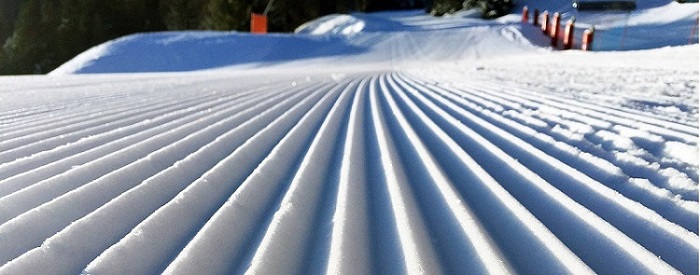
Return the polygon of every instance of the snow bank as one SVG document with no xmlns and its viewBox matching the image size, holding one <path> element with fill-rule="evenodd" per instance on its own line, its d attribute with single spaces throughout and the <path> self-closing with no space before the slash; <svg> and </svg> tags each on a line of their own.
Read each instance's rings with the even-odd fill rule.
<svg viewBox="0 0 700 275">
<path fill-rule="evenodd" d="M 75 73 L 107 73 L 191 71 L 239 65 L 246 65 L 250 67 L 264 66 L 281 62 L 324 56 L 360 54 L 364 49 L 350 45 L 338 38 L 307 35 L 270 34 L 264 36 L 230 32 L 162 32 L 131 35 L 105 43 L 88 50 L 53 71 L 49 75 L 61 75 Z"/>
<path fill-rule="evenodd" d="M 295 33 L 300 34 L 323 35 L 337 34 L 346 35 L 350 35 L 360 33 L 364 28 L 365 22 L 351 15 L 329 15 L 307 23 L 302 25 L 295 30 Z"/>
</svg>

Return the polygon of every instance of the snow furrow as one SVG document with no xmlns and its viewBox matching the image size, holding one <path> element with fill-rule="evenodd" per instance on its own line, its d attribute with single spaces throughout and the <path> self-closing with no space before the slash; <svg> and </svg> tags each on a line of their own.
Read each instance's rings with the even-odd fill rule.
<svg viewBox="0 0 700 275">
<path fill-rule="evenodd" d="M 180 102 L 176 103 L 171 103 L 161 106 L 149 106 L 148 110 L 139 111 L 111 116 L 105 116 L 106 120 L 98 121 L 95 125 L 81 129 L 75 129 L 71 132 L 62 133 L 57 136 L 42 139 L 35 142 L 29 142 L 21 145 L 17 145 L 13 148 L 0 153 L 0 163 L 5 163 L 52 149 L 62 145 L 75 143 L 82 139 L 106 132 L 112 129 L 117 129 L 129 126 L 152 118 L 156 116 L 169 113 L 179 109 L 183 109 L 187 106 L 182 104 L 188 102 Z M 211 98 L 194 98 L 191 103 L 197 103 L 206 100 L 211 101 Z"/>
<path fill-rule="evenodd" d="M 690 134 L 696 131 L 697 125 L 691 121 L 676 121 L 662 115 L 629 108 L 630 103 L 620 104 L 612 104 L 607 102 L 593 101 L 586 99 L 585 105 L 595 105 L 597 110 L 609 110 L 608 114 L 612 114 L 621 115 L 625 117 L 632 118 L 642 121 L 647 124 L 651 124 Z M 562 100 L 566 100 L 581 101 L 581 98 L 576 96 L 559 94 L 551 92 L 545 92 L 546 94 L 551 95 Z M 621 95 L 621 98 L 625 99 L 628 101 L 642 101 L 645 99 L 635 99 L 639 96 L 631 95 Z M 501 85 L 511 87 L 518 86 L 514 83 L 502 82 Z M 665 73 L 661 70 L 658 72 L 650 72 L 650 74 Z M 630 78 L 638 77 L 638 75 L 631 75 Z M 680 72 L 677 72 L 680 76 Z"/>
<path fill-rule="evenodd" d="M 477 66 L 477 74 L 469 75 L 474 84 L 480 83 L 492 87 L 500 87 L 507 90 L 512 90 L 517 87 L 524 92 L 535 92 L 543 97 L 550 96 L 556 98 L 583 102 L 590 105 L 596 105 L 601 109 L 614 111 L 618 114 L 627 113 L 626 117 L 643 119 L 650 123 L 659 125 L 674 124 L 693 133 L 697 125 L 697 95 L 694 101 L 683 100 L 694 94 L 697 80 L 697 65 L 676 66 L 672 68 L 665 66 L 656 67 L 651 63 L 641 67 L 607 66 L 608 61 L 595 64 L 581 61 L 588 58 L 585 54 L 579 55 L 568 55 L 564 54 L 555 60 L 539 59 L 534 62 L 507 61 L 503 60 L 484 66 Z M 679 117 L 669 117 L 669 113 L 662 111 L 665 106 L 678 106 L 682 112 Z M 451 76 L 442 79 L 454 79 L 465 76 L 465 70 L 445 70 Z M 681 63 L 677 60 L 669 62 Z M 494 83 L 494 78 L 499 80 Z"/>
<path fill-rule="evenodd" d="M 119 152 L 147 140 L 152 137 L 166 133 L 179 127 L 197 122 L 209 115 L 207 111 L 199 111 L 162 124 L 156 125 L 146 124 L 152 127 L 143 131 L 139 132 L 110 141 L 83 152 L 75 152 L 71 146 L 57 148 L 58 154 L 64 154 L 67 156 L 59 160 L 13 176 L 4 180 L 0 181 L 0 197 L 8 195 L 16 191 L 60 174 L 85 164 L 99 159 L 114 152 Z M 42 154 L 37 156 L 19 160 L 16 162 L 21 162 L 24 160 L 41 160 Z M 219 106 L 225 108 L 230 108 L 238 103 L 233 103 Z"/>
<path fill-rule="evenodd" d="M 343 156 L 334 213 L 332 220 L 332 231 L 329 243 L 330 249 L 328 257 L 326 274 L 368 274 L 372 269 L 370 249 L 371 246 L 368 209 L 367 180 L 366 172 L 363 166 L 367 157 L 363 143 L 364 139 L 365 107 L 364 102 L 368 92 L 366 87 L 367 81 L 363 81 L 355 94 L 349 116 L 349 123 L 345 143 L 342 150 Z"/>
<path fill-rule="evenodd" d="M 93 259 L 124 236 L 140 222 L 174 197 L 178 193 L 237 148 L 269 122 L 283 113 L 307 94 L 300 92 L 274 105 L 284 94 L 269 99 L 252 108 L 237 113 L 229 120 L 212 125 L 229 131 L 220 135 L 213 133 L 211 128 L 191 136 L 151 154 L 147 161 L 136 162 L 122 169 L 126 173 L 132 172 L 130 168 L 139 169 L 153 165 L 145 162 L 161 162 L 168 163 L 167 159 L 178 160 L 182 158 L 173 154 L 181 155 L 185 148 L 199 148 L 201 141 L 209 142 L 200 149 L 143 182 L 124 178 L 104 177 L 44 205 L 27 214 L 17 217 L 14 228 L 22 229 L 28 224 L 38 224 L 45 223 L 44 230 L 33 234 L 36 240 L 42 240 L 64 227 L 69 226 L 44 243 L 5 267 L 10 270 L 15 266 L 21 266 L 29 263 L 38 270 L 52 270 L 62 273 L 78 273 Z M 89 246 L 73 246 L 79 238 L 93 238 Z M 119 226 L 109 225 L 108 221 L 114 214 L 123 217 Z M 4 236 L 11 236 L 12 228 L 2 231 L 7 228 L 0 227 L 0 232 L 5 232 Z M 72 251 L 72 260 L 66 259 L 65 249 Z M 55 208 L 63 210 L 56 214 Z M 75 255 L 82 255 L 79 261 Z M 103 206 L 105 202 L 112 198 L 110 202 Z"/>
<path fill-rule="evenodd" d="M 60 104 L 55 103 L 50 106 L 44 105 L 39 105 L 40 107 L 13 109 L 13 111 L 6 113 L 3 118 L 0 118 L 0 127 L 11 129 L 11 131 L 5 131 L 0 136 L 0 140 L 4 141 L 8 139 L 13 138 L 26 133 L 25 129 L 52 122 L 59 121 L 62 116 L 74 116 L 77 114 L 85 115 L 91 113 L 88 110 L 78 111 L 86 103 L 92 104 L 101 103 L 99 100 L 92 100 L 93 97 L 81 95 L 86 98 L 76 98 Z M 113 95 L 104 96 L 103 102 L 108 102 L 115 99 L 121 98 Z M 127 97 L 125 95 L 120 97 Z"/>
<path fill-rule="evenodd" d="M 142 141 L 83 164 L 68 171 L 37 183 L 0 198 L 0 224 L 43 203 L 114 171 L 115 167 L 123 167 L 143 158 L 147 160 L 152 152 L 174 143 L 203 129 L 215 129 L 213 136 L 217 136 L 227 129 L 227 125 L 222 125 L 221 120 L 227 118 L 240 111 L 239 106 L 234 106 L 229 109 L 223 110 L 205 118 L 182 125 L 172 130 L 155 135 Z M 198 148 L 186 147 L 190 152 Z M 158 165 L 166 165 L 166 163 L 158 163 Z M 223 120 L 224 123 L 231 120 Z M 235 119 L 236 123 L 242 123 Z M 202 127 L 206 125 L 210 127 Z"/>
<path fill-rule="evenodd" d="M 514 87 L 490 83 L 476 82 L 472 85 L 490 90 L 496 91 L 518 97 L 522 97 L 526 96 L 531 99 L 537 99 L 544 104 L 562 104 L 568 106 L 568 110 L 587 116 L 599 119 L 608 120 L 612 119 L 618 124 L 627 126 L 633 128 L 643 129 L 668 138 L 681 140 L 688 143 L 697 144 L 697 128 L 692 127 L 680 124 L 670 121 L 648 118 L 637 115 L 632 115 L 626 112 L 597 106 L 591 102 L 583 102 L 571 99 L 567 99 L 560 96 L 534 92 Z"/>
<path fill-rule="evenodd" d="M 395 220 L 395 226 L 405 266 L 404 272 L 415 274 L 438 274 L 441 269 L 434 247 L 430 242 L 425 222 L 421 217 L 417 203 L 410 189 L 403 165 L 396 151 L 395 145 L 387 124 L 385 110 L 379 106 L 379 89 L 376 84 L 369 87 L 370 107 L 378 144 L 380 162 L 384 173 L 384 178 L 390 202 L 390 206 Z"/>
<path fill-rule="evenodd" d="M 84 152 L 73 152 L 69 146 L 66 150 L 70 156 L 60 160 L 27 172 L 19 174 L 4 180 L 0 181 L 0 198 L 10 194 L 16 191 L 42 181 L 59 175 L 70 170 L 106 157 L 115 152 L 123 152 L 132 148 L 137 148 L 138 144 L 152 139 L 153 137 L 169 135 L 169 131 L 184 127 L 189 127 L 194 130 L 197 124 L 205 125 L 207 121 L 212 121 L 212 123 L 229 116 L 245 106 L 252 106 L 257 99 L 254 98 L 244 102 L 240 102 L 233 101 L 219 106 L 220 110 L 211 114 L 208 110 L 188 115 L 160 125 L 156 125 L 152 128 L 99 146 Z M 110 167 L 104 167 L 105 170 Z"/>
<path fill-rule="evenodd" d="M 103 145 L 110 144 L 110 148 L 114 150 L 119 147 L 117 144 L 142 132 L 148 133 L 151 128 L 155 128 L 162 124 L 168 124 L 172 121 L 180 120 L 186 117 L 192 118 L 209 115 L 212 111 L 225 109 L 252 95 L 264 93 L 271 95 L 277 92 L 274 88 L 280 84 L 273 86 L 265 86 L 241 92 L 224 90 L 223 94 L 216 90 L 205 93 L 215 96 L 211 98 L 203 98 L 190 104 L 177 106 L 171 112 L 159 114 L 155 113 L 144 117 L 137 123 L 123 127 L 112 129 L 80 140 L 76 142 L 63 145 L 56 148 L 8 163 L 0 164 L 0 181 L 12 175 L 14 177 L 31 170 L 67 158 Z M 0 194 L 9 192 L 6 187 Z M 262 100 L 259 94 L 255 100 Z M 138 140 L 131 140 L 130 143 L 136 143 Z M 43 176 L 49 174 L 42 171 Z M 35 178 L 30 181 L 39 181 Z"/>
<path fill-rule="evenodd" d="M 644 273 L 654 270 L 668 272 L 674 270 L 647 251 L 603 220 L 576 202 L 526 167 L 516 159 L 509 156 L 495 145 L 464 125 L 453 114 L 449 114 L 448 109 L 460 110 L 457 106 L 429 92 L 425 94 L 444 107 L 438 107 L 424 98 L 421 103 L 434 107 L 424 110 L 434 112 L 433 118 L 469 153 L 480 156 L 483 163 L 482 167 L 525 206 L 559 238 L 589 265 L 599 272 L 609 270 L 614 273 L 615 269 L 628 271 L 636 269 Z M 591 247 L 598 247 L 595 251 L 589 250 Z M 618 261 L 610 260 L 621 257 Z M 641 257 L 647 260 L 636 260 Z M 621 266 L 620 261 L 627 264 Z M 420 95 L 414 95 L 420 100 Z M 608 263 L 615 263 L 611 267 Z"/>
<path fill-rule="evenodd" d="M 255 249 L 252 243 L 257 229 L 264 229 L 266 212 L 270 212 L 274 208 L 273 203 L 291 179 L 287 178 L 288 172 L 298 165 L 299 155 L 307 150 L 306 145 L 288 147 L 292 144 L 305 144 L 304 140 L 309 140 L 314 128 L 320 127 L 320 120 L 331 107 L 339 94 L 341 85 L 334 86 L 316 107 L 310 110 L 294 128 L 275 145 L 268 157 L 264 159 L 229 198 L 225 203 L 201 229 L 164 272 L 170 274 L 179 274 L 195 272 L 202 272 L 212 274 L 226 274 L 238 269 L 245 268 L 245 253 L 250 249 Z M 226 238 L 231 229 L 237 232 L 237 237 Z M 299 263 L 298 259 L 290 255 L 289 260 Z M 204 255 L 198 251 L 212 251 L 216 251 Z M 293 254 L 297 257 L 303 257 L 305 253 Z M 280 170 L 269 170 L 270 167 L 280 167 Z"/>
<path fill-rule="evenodd" d="M 457 190 L 451 186 L 442 187 L 452 189 L 449 193 L 455 193 L 452 198 L 445 197 L 444 201 L 461 201 L 460 197 L 471 204 L 477 213 L 482 224 L 486 224 L 492 228 L 506 226 L 510 228 L 510 234 L 498 234 L 491 230 L 492 238 L 497 238 L 495 243 L 499 244 L 507 254 L 524 255 L 534 250 L 538 252 L 537 256 L 531 255 L 525 260 L 513 255 L 506 257 L 518 272 L 527 273 L 545 269 L 552 272 L 575 273 L 581 274 L 591 272 L 588 267 L 550 232 L 522 205 L 516 200 L 480 167 L 476 161 L 460 148 L 457 143 L 425 114 L 420 109 L 405 93 L 410 93 L 425 103 L 427 99 L 419 95 L 417 91 L 393 75 L 391 85 L 402 100 L 401 105 L 405 105 L 407 109 L 406 113 L 415 117 L 413 125 L 420 129 L 419 133 L 423 140 L 428 141 L 435 153 L 455 163 L 440 163 L 451 173 L 450 178 L 457 181 L 450 185 L 462 187 L 461 195 L 457 195 Z M 485 231 L 480 233 L 472 232 L 470 234 L 487 234 L 484 226 L 475 226 Z M 485 245 L 474 245 L 482 254 Z M 436 184 L 448 183 L 450 179 L 444 178 Z M 491 261 L 496 261 L 504 256 L 500 255 Z M 457 218 L 469 216 L 460 213 Z M 509 247 L 515 243 L 519 243 L 518 247 Z M 527 232 L 528 236 L 520 235 L 521 232 Z M 461 162 L 462 167 L 453 167 Z M 523 251 L 519 251 L 521 247 L 528 247 Z M 433 109 L 440 109 L 436 106 L 432 105 Z M 421 147 L 415 144 L 416 149 Z M 441 144 L 437 145 L 437 139 Z M 465 229 L 470 228 L 463 225 Z"/>
<path fill-rule="evenodd" d="M 352 90 L 358 91 L 353 85 L 348 85 L 334 104 L 318 131 L 282 199 L 265 233 L 246 273 L 257 274 L 303 273 L 303 270 L 308 268 L 309 264 L 307 255 L 310 254 L 314 229 L 319 226 L 316 222 L 323 194 L 324 195 L 325 185 L 336 184 L 330 176 L 335 168 L 332 160 L 335 148 L 340 147 L 338 143 L 342 125 L 348 125 L 344 118 L 354 95 Z"/>
<path fill-rule="evenodd" d="M 85 114 L 77 113 L 69 113 L 69 117 L 59 117 L 55 118 L 51 117 L 48 119 L 38 122 L 36 126 L 16 131 L 7 132 L 5 136 L 9 138 L 0 142 L 0 150 L 7 150 L 34 142 L 40 142 L 50 138 L 60 138 L 75 131 L 86 129 L 92 127 L 99 127 L 100 125 L 120 118 L 127 117 L 131 114 L 137 114 L 151 107 L 157 100 L 161 96 L 151 96 L 151 98 L 137 103 L 114 101 L 98 112 L 94 112 L 94 110 L 86 110 Z M 3 162 L 14 160 L 4 157 L 0 159 Z"/>
<path fill-rule="evenodd" d="M 439 215 L 452 214 L 442 220 L 433 220 L 428 223 L 439 226 L 431 229 L 435 232 L 431 234 L 438 236 L 449 235 L 454 238 L 469 240 L 461 243 L 469 247 L 452 247 L 456 243 L 452 240 L 436 240 L 439 246 L 456 250 L 442 252 L 441 259 L 451 259 L 450 255 L 476 255 L 469 257 L 481 262 L 448 261 L 450 272 L 465 273 L 479 273 L 486 272 L 494 274 L 513 273 L 510 263 L 503 261 L 503 256 L 473 211 L 463 202 L 454 187 L 455 183 L 449 178 L 438 164 L 435 157 L 430 153 L 399 107 L 397 101 L 389 94 L 391 91 L 396 92 L 401 89 L 388 76 L 384 76 L 381 87 L 388 108 L 396 120 L 396 127 L 392 129 L 395 140 L 405 140 L 409 142 L 397 142 L 399 154 L 405 159 L 420 159 L 421 163 L 414 161 L 405 161 L 410 184 L 424 211 L 423 215 L 429 219 L 433 219 Z M 458 228 L 438 228 L 441 226 L 458 223 Z M 440 205 L 440 207 L 432 207 L 427 205 Z M 404 112 L 410 115 L 413 110 Z M 424 173 L 415 173 L 423 169 Z M 445 202 L 444 206 L 437 202 Z M 405 152 L 411 152 L 408 156 Z"/>
<path fill-rule="evenodd" d="M 105 85 L 79 85 L 71 88 L 44 87 L 38 90 L 26 86 L 5 96 L 11 98 L 16 97 L 23 100 L 14 102 L 21 106 L 12 106 L 16 109 L 5 112 L 0 121 L 2 127 L 12 126 L 10 131 L 3 132 L 0 136 L 2 141 L 28 133 L 27 129 L 47 124 L 60 122 L 67 118 L 94 115 L 96 111 L 90 107 L 102 105 L 107 109 L 112 109 L 119 106 L 123 107 L 132 104 L 129 99 L 135 93 L 131 93 L 135 88 L 108 85 L 115 90 L 103 89 Z M 46 97 L 44 93 L 49 91 L 52 97 Z M 144 99 L 155 99 L 155 97 L 146 97 L 140 96 Z M 139 84 L 131 82 L 128 86 Z"/>
<path fill-rule="evenodd" d="M 84 122 L 112 115 L 118 114 L 120 110 L 128 110 L 137 107 L 150 107 L 170 103 L 189 101 L 212 93 L 190 89 L 202 83 L 202 80 L 184 82 L 175 84 L 162 81 L 149 81 L 138 80 L 117 85 L 106 83 L 102 85 L 87 86 L 87 90 L 76 90 L 72 88 L 64 88 L 51 91 L 53 95 L 51 102 L 46 102 L 45 96 L 37 91 L 30 91 L 14 92 L 29 98 L 24 100 L 30 106 L 38 105 L 43 106 L 56 106 L 57 110 L 50 112 L 45 115 L 39 115 L 35 121 L 15 121 L 11 131 L 3 131 L 0 135 L 0 141 L 4 142 L 19 137 L 25 137 L 24 142 L 29 141 L 25 138 L 41 129 L 46 129 L 50 132 L 55 132 L 61 128 L 72 127 L 80 121 Z M 227 80 L 217 80 L 206 82 L 211 90 L 226 89 L 230 85 Z M 109 92 L 112 88 L 116 91 Z M 110 88 L 105 90 L 103 86 Z"/>
<path fill-rule="evenodd" d="M 79 152 L 87 151 L 99 146 L 113 142 L 117 140 L 143 132 L 158 125 L 165 124 L 183 117 L 187 117 L 205 111 L 209 111 L 210 108 L 226 108 L 227 104 L 221 101 L 230 101 L 234 102 L 239 101 L 246 96 L 250 96 L 251 92 L 239 93 L 225 97 L 220 97 L 216 100 L 211 100 L 206 98 L 192 104 L 178 106 L 167 112 L 148 114 L 136 119 L 140 122 L 126 126 L 115 128 L 80 140 L 76 142 L 67 144 L 50 150 L 35 154 L 30 157 L 19 159 L 8 163 L 0 164 L 0 181 L 11 175 L 18 175 L 37 168 L 69 157 Z"/>
<path fill-rule="evenodd" d="M 542 96 L 536 95 L 526 97 L 521 93 L 516 94 L 503 91 L 507 88 L 483 88 L 478 88 L 479 93 L 475 93 L 468 90 L 460 90 L 460 93 L 468 93 L 473 96 L 482 97 L 490 97 L 492 101 L 497 101 L 501 104 L 507 104 L 512 101 L 519 102 L 526 101 L 530 110 L 537 110 L 532 114 L 537 118 L 542 119 L 551 125 L 555 125 L 554 130 L 563 130 L 558 126 L 565 126 L 573 123 L 576 127 L 569 127 L 577 131 L 584 130 L 580 138 L 583 143 L 571 144 L 575 146 L 584 149 L 592 147 L 586 147 L 588 141 L 593 143 L 597 140 L 591 140 L 592 134 L 598 131 L 610 130 L 621 135 L 623 134 L 618 132 L 619 127 L 623 127 L 615 116 L 601 116 L 594 112 L 597 116 L 590 116 L 591 112 L 575 112 L 570 110 L 580 110 L 580 108 L 565 104 L 555 104 L 550 99 L 544 100 L 539 98 Z M 658 151 L 659 147 L 663 147 L 663 139 L 659 136 L 660 142 L 656 139 L 649 140 L 643 136 L 637 135 L 630 137 L 624 137 L 620 139 L 632 139 L 633 146 L 638 146 L 645 150 Z M 570 136 L 565 136 L 561 137 L 561 142 L 574 142 Z M 550 127 L 538 128 L 538 131 L 553 131 Z M 607 161 L 615 161 L 615 156 L 607 156 Z M 634 123 L 626 128 L 635 127 L 640 127 L 639 123 Z M 638 132 L 654 135 L 645 131 L 646 126 L 641 126 L 643 130 Z M 601 150 L 599 145 L 594 145 L 593 149 Z M 580 122 L 585 127 L 576 126 L 576 122 Z M 603 148 L 611 146 L 606 144 L 602 144 Z M 623 148 L 630 151 L 632 148 Z M 558 133 L 554 133 L 553 136 L 556 137 Z M 615 163 L 618 167 L 623 165 Z M 658 183 L 663 187 L 664 183 Z M 697 142 L 691 140 L 690 143 Z M 564 110 L 562 106 L 566 106 Z M 488 87 L 492 86 L 484 85 Z"/>
<path fill-rule="evenodd" d="M 90 93 L 78 93 L 70 98 L 66 98 L 58 95 L 52 97 L 53 101 L 49 103 L 41 102 L 35 106 L 30 106 L 6 112 L 1 119 L 3 127 L 12 126 L 12 131 L 7 132 L 0 135 L 0 140 L 5 140 L 16 137 L 23 134 L 27 134 L 27 129 L 48 123 L 53 123 L 61 120 L 61 119 L 88 115 L 95 112 L 86 107 L 93 105 L 100 105 L 111 102 L 117 102 L 122 101 L 122 107 L 129 96 L 128 94 L 106 94 L 100 95 L 97 90 L 90 90 L 96 94 L 86 95 Z M 23 96 L 34 91 L 22 90 Z M 51 91 L 59 95 L 60 91 Z M 21 94 L 18 91 L 14 93 Z"/>
<path fill-rule="evenodd" d="M 238 189 L 241 184 L 256 168 L 295 124 L 302 125 L 299 121 L 310 108 L 319 109 L 316 103 L 321 104 L 328 100 L 333 94 L 328 94 L 324 97 L 325 101 L 317 102 L 326 91 L 319 89 L 272 122 L 252 137 L 241 146 L 181 192 L 176 198 L 157 210 L 116 244 L 108 249 L 87 266 L 86 272 L 93 273 L 103 270 L 113 270 L 120 273 L 154 273 L 163 271 L 167 266 L 187 244 L 189 240 L 197 234 L 212 216 L 225 203 L 228 196 Z M 215 244 L 222 244 L 221 238 L 216 238 Z M 222 263 L 231 259 L 227 258 Z"/>
<path fill-rule="evenodd" d="M 697 258 L 697 236 L 678 225 L 670 222 L 637 202 L 630 200 L 572 168 L 501 129 L 481 119 L 451 102 L 435 94 L 427 94 L 463 123 L 506 152 L 560 190 L 597 215 L 601 217 L 650 251 L 660 256 L 669 263 L 682 271 L 687 272 L 697 269 L 697 262 L 693 263 L 685 259 Z M 615 212 L 611 212 L 606 209 L 619 209 Z M 464 145 L 469 141 L 459 143 Z"/>
<path fill-rule="evenodd" d="M 628 197 L 656 211 L 666 218 L 695 233 L 698 231 L 697 223 L 698 221 L 697 202 L 679 199 L 676 194 L 651 186 L 642 186 L 625 183 L 637 181 L 623 174 L 620 168 L 604 160 L 583 152 L 576 147 L 556 141 L 551 137 L 531 130 L 522 125 L 509 121 L 504 117 L 476 107 L 469 103 L 469 99 L 459 97 L 436 87 L 440 93 L 454 101 L 459 103 L 461 108 L 502 129 L 554 157 L 585 174 Z"/>
<path fill-rule="evenodd" d="M 545 101 L 538 104 L 534 103 L 528 103 L 529 107 L 531 116 L 523 115 L 515 118 L 521 124 L 532 126 L 532 120 L 542 120 L 547 123 L 540 122 L 536 127 L 538 132 L 546 132 L 559 141 L 567 143 L 606 160 L 621 168 L 625 173 L 631 176 L 643 174 L 648 175 L 654 184 L 662 188 L 667 189 L 686 198 L 697 201 L 697 188 L 690 188 L 666 184 L 668 180 L 658 176 L 658 166 L 664 168 L 674 167 L 681 170 L 689 176 L 689 182 L 697 182 L 697 171 L 682 165 L 678 165 L 672 160 L 654 157 L 653 153 L 663 149 L 665 140 L 660 136 L 641 130 L 637 130 L 600 119 L 569 112 L 556 105 L 548 105 Z M 481 90 L 479 94 L 464 90 L 459 91 L 475 96 L 487 96 L 493 98 L 501 104 L 513 101 L 520 102 L 525 99 L 505 96 L 501 93 Z M 650 164 L 644 166 L 638 165 L 629 166 L 629 158 L 636 158 L 641 156 Z M 598 137 L 599 133 L 606 133 L 609 131 L 615 134 L 611 138 L 603 139 Z M 511 118 L 520 111 L 514 111 L 502 115 Z M 610 153 L 610 151 L 623 151 L 622 156 Z M 553 129 L 548 125 L 554 125 Z"/>
<path fill-rule="evenodd" d="M 159 87 L 174 89 L 180 86 L 186 86 L 198 83 L 212 83 L 217 80 L 221 80 L 221 76 L 206 77 L 208 78 L 185 76 L 175 79 L 168 76 L 130 74 L 121 76 L 117 79 L 109 76 L 99 76 L 95 75 L 89 76 L 61 78 L 26 78 L 24 83 L 20 86 L 6 85 L 10 83 L 22 83 L 21 78 L 7 78 L 0 80 L 4 84 L 0 89 L 10 86 L 10 90 L 0 90 L 0 95 L 6 99 L 21 98 L 25 101 L 13 102 L 25 110 L 40 110 L 49 107 L 60 107 L 80 102 L 82 98 L 93 101 L 102 101 L 107 102 L 109 98 L 149 94 L 153 87 Z M 11 113 L 18 108 L 0 108 Z M 46 92 L 52 93 L 52 97 L 46 97 Z"/>
</svg>

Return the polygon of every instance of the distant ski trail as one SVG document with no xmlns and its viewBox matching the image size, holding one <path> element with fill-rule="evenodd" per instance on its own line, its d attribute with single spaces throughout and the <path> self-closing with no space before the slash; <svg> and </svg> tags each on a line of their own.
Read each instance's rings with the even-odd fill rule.
<svg viewBox="0 0 700 275">
<path fill-rule="evenodd" d="M 58 89 L 50 81 L 25 84 L 29 96 L 55 90 L 54 99 L 32 96 L 32 102 L 0 111 L 0 274 L 37 273 L 135 274 L 326 273 L 334 274 L 399 273 L 424 274 L 455 273 L 517 274 L 538 272 L 588 274 L 652 273 L 665 274 L 698 274 L 698 174 L 692 163 L 667 154 L 669 143 L 696 149 L 698 130 L 692 125 L 617 107 L 613 108 L 547 91 L 484 80 L 464 81 L 457 85 L 442 85 L 435 75 L 400 70 L 279 78 L 221 75 L 175 79 L 163 77 L 131 77 L 109 84 L 96 80 L 68 82 Z M 430 53 L 419 49 L 425 45 L 440 46 L 438 41 L 427 42 L 410 37 L 408 43 L 392 45 L 392 55 L 452 59 L 453 53 Z"/>
</svg>

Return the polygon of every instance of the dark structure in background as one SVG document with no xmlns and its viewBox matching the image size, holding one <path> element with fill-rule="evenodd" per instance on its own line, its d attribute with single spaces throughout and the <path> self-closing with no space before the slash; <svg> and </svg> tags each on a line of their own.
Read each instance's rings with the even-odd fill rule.
<svg viewBox="0 0 700 275">
<path fill-rule="evenodd" d="M 573 2 L 573 7 L 580 11 L 599 11 L 614 10 L 631 11 L 636 9 L 636 1 L 604 1 L 582 0 L 578 0 Z"/>
</svg>

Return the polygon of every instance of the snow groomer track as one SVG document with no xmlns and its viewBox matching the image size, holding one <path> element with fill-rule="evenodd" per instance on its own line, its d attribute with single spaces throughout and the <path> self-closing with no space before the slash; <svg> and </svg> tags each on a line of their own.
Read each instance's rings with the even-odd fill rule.
<svg viewBox="0 0 700 275">
<path fill-rule="evenodd" d="M 667 144 L 697 145 L 697 127 L 628 112 L 624 108 L 600 110 L 599 104 L 478 81 L 467 89 L 437 84 L 429 79 L 400 71 L 325 78 L 284 79 L 278 81 L 184 78 L 164 86 L 165 78 L 139 77 L 109 84 L 67 83 L 57 88 L 51 83 L 32 83 L 23 93 L 4 92 L 3 99 L 20 96 L 28 106 L 0 113 L 0 273 L 109 273 L 134 274 L 166 272 L 183 274 L 312 272 L 351 273 L 536 273 L 543 270 L 553 273 L 698 273 L 697 168 L 662 156 Z M 50 85 L 53 93 L 51 98 L 42 96 Z"/>
</svg>

